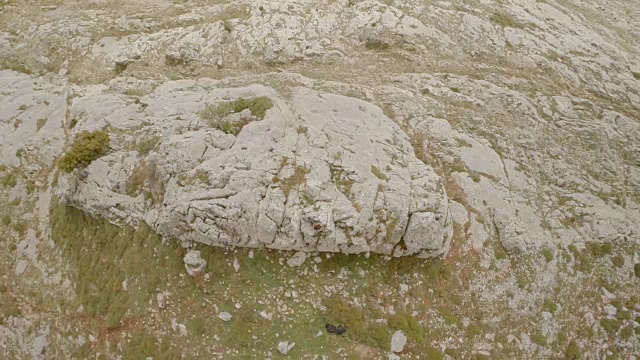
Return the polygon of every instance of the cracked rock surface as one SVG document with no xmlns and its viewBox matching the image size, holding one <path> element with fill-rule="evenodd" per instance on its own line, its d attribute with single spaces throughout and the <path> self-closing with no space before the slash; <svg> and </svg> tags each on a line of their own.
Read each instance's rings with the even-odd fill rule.
<svg viewBox="0 0 640 360">
<path fill-rule="evenodd" d="M 636 1 L 620 0 L 384 0 L 0 0 L 0 359 L 271 358 L 284 350 L 290 358 L 367 359 L 395 358 L 634 359 L 640 352 L 640 35 L 640 9 Z M 84 132 L 105 131 L 111 143 L 96 159 L 65 174 L 57 164 Z M 327 322 L 348 330 L 338 337 L 324 331 Z"/>
<path fill-rule="evenodd" d="M 116 132 L 136 129 L 134 137 L 127 134 L 112 140 L 113 151 L 77 173 L 60 177 L 57 192 L 63 200 L 90 213 L 126 223 L 145 222 L 163 236 L 221 246 L 265 247 L 274 249 L 354 253 L 373 252 L 397 256 L 414 255 L 429 257 L 445 254 L 450 244 L 452 229 L 446 194 L 439 177 L 432 168 L 416 158 L 409 137 L 377 107 L 361 100 L 294 87 L 286 100 L 267 87 L 218 88 L 216 82 L 195 82 L 168 82 L 134 103 L 125 95 L 94 88 L 82 89 L 83 95 L 74 98 L 71 114 L 82 121 L 73 129 L 75 133 L 108 125 Z M 222 98 L 253 98 L 268 96 L 275 103 L 263 119 L 249 122 L 236 136 L 211 127 L 196 115 L 206 106 L 224 102 Z M 143 155 L 135 150 L 135 140 L 150 137 L 157 139 L 154 149 Z M 97 102 L 103 104 L 98 112 L 92 110 Z M 178 98 L 180 106 L 166 107 Z"/>
</svg>

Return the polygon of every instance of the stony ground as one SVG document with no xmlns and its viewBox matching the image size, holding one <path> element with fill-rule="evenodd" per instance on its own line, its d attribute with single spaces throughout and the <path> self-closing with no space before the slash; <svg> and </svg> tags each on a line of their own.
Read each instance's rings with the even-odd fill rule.
<svg viewBox="0 0 640 360">
<path fill-rule="evenodd" d="M 636 359 L 640 354 L 640 44 L 640 8 L 633 1 L 515 0 L 493 1 L 318 1 L 90 0 L 0 0 L 0 263 L 0 357 L 11 359 L 270 358 L 349 359 L 528 358 Z M 233 100 L 244 90 L 258 88 L 274 98 L 276 110 L 268 110 L 265 122 L 294 102 L 297 89 L 355 98 L 371 113 L 380 112 L 407 141 L 446 195 L 445 214 L 453 220 L 453 238 L 447 256 L 439 259 L 395 258 L 369 253 L 351 255 L 310 252 L 303 264 L 294 268 L 294 252 L 205 246 L 194 239 L 160 237 L 148 215 L 160 207 L 153 179 L 145 179 L 133 193 L 126 188 L 135 165 L 195 130 L 250 141 L 256 127 L 207 129 L 207 104 Z M 107 130 L 112 140 L 109 155 L 88 167 L 85 173 L 62 174 L 55 164 L 82 130 Z M 196 169 L 212 170 L 209 163 L 167 151 L 165 159 L 196 188 L 217 178 L 202 179 Z M 195 276 L 188 275 L 182 258 L 195 249 L 207 265 Z M 99 197 L 81 196 L 69 206 L 68 183 L 91 187 Z M 407 343 L 397 355 L 389 354 L 396 330 L 406 335 Z M 124 180 L 113 180 L 105 169 L 119 169 L 115 157 L 122 157 Z M 340 336 L 326 332 L 325 323 L 343 324 L 348 331 Z M 390 183 L 382 171 L 374 168 L 366 178 Z M 277 347 L 283 341 L 296 342 L 285 356 Z M 381 231 L 391 234 L 395 226 L 385 223 Z M 301 192 L 301 183 L 285 191 Z"/>
</svg>

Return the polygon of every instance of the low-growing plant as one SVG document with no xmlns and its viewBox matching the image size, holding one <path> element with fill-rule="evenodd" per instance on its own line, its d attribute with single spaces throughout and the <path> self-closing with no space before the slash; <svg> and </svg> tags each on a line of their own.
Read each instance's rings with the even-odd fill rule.
<svg viewBox="0 0 640 360">
<path fill-rule="evenodd" d="M 12 188 L 17 185 L 17 177 L 15 173 L 8 173 L 2 178 L 2 182 L 1 182 L 4 187 Z"/>
<path fill-rule="evenodd" d="M 550 313 L 554 313 L 557 309 L 557 307 L 556 303 L 546 298 L 543 304 L 543 310 Z"/>
<path fill-rule="evenodd" d="M 402 330 L 407 337 L 412 340 L 416 343 L 420 344 L 424 342 L 424 337 L 425 333 L 424 330 L 420 324 L 414 317 L 407 313 L 400 313 L 393 315 L 388 318 L 388 324 L 392 329 L 397 330 Z"/>
<path fill-rule="evenodd" d="M 42 118 L 38 119 L 36 124 L 37 130 L 38 131 L 45 125 L 48 119 L 46 118 Z"/>
<path fill-rule="evenodd" d="M 240 112 L 246 109 L 250 110 L 252 115 L 260 119 L 264 118 L 266 111 L 273 107 L 273 102 L 268 97 L 259 97 L 250 99 L 241 99 L 216 105 L 210 104 L 206 105 L 204 109 L 200 113 L 200 117 L 208 122 L 210 126 L 218 129 L 230 134 L 235 135 L 239 134 L 243 127 L 250 123 L 249 119 L 242 119 L 239 121 L 231 121 L 224 119 L 227 115 Z"/>
<path fill-rule="evenodd" d="M 79 167 L 85 167 L 95 160 L 107 154 L 110 146 L 110 139 L 108 133 L 103 130 L 90 132 L 86 131 L 79 133 L 69 149 L 58 162 L 58 168 L 64 172 L 69 173 Z"/>
<path fill-rule="evenodd" d="M 540 346 L 546 346 L 547 344 L 547 338 L 543 335 L 539 333 L 538 333 L 531 335 L 531 340 L 536 344 Z"/>
<path fill-rule="evenodd" d="M 238 113 L 246 109 L 250 110 L 252 115 L 262 120 L 266 114 L 266 111 L 273 107 L 273 103 L 271 99 L 267 97 L 256 97 L 258 98 L 246 99 L 242 98 L 237 100 L 216 105 L 209 104 L 201 111 L 200 115 L 203 119 L 208 120 L 225 116 L 234 113 Z"/>
<path fill-rule="evenodd" d="M 612 258 L 612 263 L 615 267 L 620 268 L 622 268 L 624 265 L 624 258 L 622 255 L 618 254 L 613 257 Z"/>
<path fill-rule="evenodd" d="M 565 356 L 564 358 L 568 360 L 576 360 L 581 359 L 581 352 L 579 347 L 576 341 L 572 340 L 567 347 L 565 351 Z"/>
<path fill-rule="evenodd" d="M 176 251 L 179 245 L 173 241 L 163 245 L 161 237 L 142 222 L 136 230 L 130 226 L 118 227 L 101 218 L 92 218 L 81 211 L 62 204 L 54 196 L 50 209 L 51 236 L 53 240 L 69 261 L 71 272 L 76 288 L 77 300 L 87 314 L 103 320 L 99 323 L 106 328 L 116 328 L 129 314 L 134 316 L 147 310 L 150 298 L 161 284 L 180 277 L 184 270 L 181 254 Z M 122 286 L 126 279 L 128 286 L 128 292 Z"/>
<path fill-rule="evenodd" d="M 493 14 L 490 18 L 493 22 L 503 27 L 520 28 L 524 26 L 518 22 L 513 16 L 507 13 L 502 12 L 498 12 L 498 13 Z"/>
<path fill-rule="evenodd" d="M 152 150 L 156 147 L 159 141 L 159 137 L 157 136 L 152 136 L 137 143 L 136 146 L 136 150 L 139 154 L 143 156 L 146 155 Z"/>
</svg>

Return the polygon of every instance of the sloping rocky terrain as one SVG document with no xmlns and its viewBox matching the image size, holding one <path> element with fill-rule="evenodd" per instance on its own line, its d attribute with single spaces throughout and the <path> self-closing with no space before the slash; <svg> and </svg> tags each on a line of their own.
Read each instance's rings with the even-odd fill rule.
<svg viewBox="0 0 640 360">
<path fill-rule="evenodd" d="M 571 0 L 437 1 L 299 0 L 273 1 L 159 0 L 0 0 L 0 261 L 0 358 L 142 359 L 219 358 L 397 359 L 538 358 L 636 359 L 640 354 L 640 11 L 633 1 Z"/>
</svg>

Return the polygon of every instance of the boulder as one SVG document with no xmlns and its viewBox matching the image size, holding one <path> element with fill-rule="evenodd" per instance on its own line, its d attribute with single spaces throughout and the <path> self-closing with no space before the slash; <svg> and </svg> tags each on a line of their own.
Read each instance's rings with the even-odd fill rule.
<svg viewBox="0 0 640 360">
<path fill-rule="evenodd" d="M 203 90 L 202 83 L 167 82 L 141 100 L 146 106 L 141 107 L 111 93 L 75 98 L 73 113 L 82 113 L 85 119 L 73 131 L 90 130 L 106 122 L 122 130 L 125 135 L 111 137 L 113 152 L 95 161 L 82 171 L 60 176 L 57 192 L 64 201 L 91 214 L 104 216 L 114 222 L 137 223 L 144 221 L 163 236 L 218 246 L 262 247 L 285 250 L 357 253 L 372 252 L 397 256 L 413 255 L 429 257 L 446 255 L 452 235 L 452 224 L 447 197 L 438 175 L 416 157 L 408 136 L 375 105 L 358 99 L 296 87 L 286 99 L 271 89 L 260 86 L 236 89 Z M 215 125 L 236 121 L 237 114 L 220 114 L 219 118 L 204 120 L 199 115 L 205 106 L 225 106 L 224 96 L 232 100 L 268 97 L 274 104 L 262 117 L 250 116 L 233 131 Z M 154 138 L 156 145 L 145 153 L 131 151 L 142 139 Z M 167 101 L 181 103 L 176 111 L 167 109 Z M 111 107 L 118 116 L 104 112 Z M 92 104 L 103 103 L 99 112 Z M 144 131 L 136 130 L 143 124 Z M 135 137 L 126 134 L 135 131 Z"/>
</svg>

